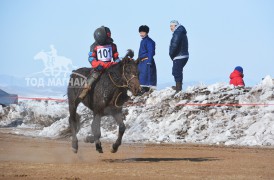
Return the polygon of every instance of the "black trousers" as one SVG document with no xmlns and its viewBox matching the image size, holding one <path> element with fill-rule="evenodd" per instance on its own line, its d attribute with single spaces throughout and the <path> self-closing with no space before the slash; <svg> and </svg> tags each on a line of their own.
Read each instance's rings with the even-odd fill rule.
<svg viewBox="0 0 274 180">
<path fill-rule="evenodd" d="M 175 82 L 183 82 L 183 69 L 187 62 L 188 62 L 188 58 L 182 58 L 184 59 L 179 59 L 173 60 L 172 75 L 174 76 Z"/>
</svg>

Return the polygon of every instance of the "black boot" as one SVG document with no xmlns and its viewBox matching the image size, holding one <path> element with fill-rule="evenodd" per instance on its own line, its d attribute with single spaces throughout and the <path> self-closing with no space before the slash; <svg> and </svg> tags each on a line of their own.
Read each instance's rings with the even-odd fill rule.
<svg viewBox="0 0 274 180">
<path fill-rule="evenodd" d="M 141 90 L 138 95 L 140 96 L 144 94 L 145 93 L 150 91 L 150 87 L 141 87 Z"/>
<path fill-rule="evenodd" d="M 174 86 L 170 87 L 174 90 L 176 90 L 176 86 Z"/>
<path fill-rule="evenodd" d="M 176 90 L 176 93 L 182 90 L 182 83 L 180 82 L 176 82 L 176 85 L 171 87 L 173 90 Z"/>
<path fill-rule="evenodd" d="M 89 77 L 87 79 L 87 83 L 86 83 L 84 88 L 79 96 L 79 97 L 82 101 L 86 96 L 92 85 L 97 79 L 100 75 L 101 73 L 97 71 L 93 71 Z"/>
<path fill-rule="evenodd" d="M 182 82 L 176 82 L 176 93 L 180 92 L 182 89 Z"/>
<path fill-rule="evenodd" d="M 144 87 L 143 86 L 142 91 L 147 92 L 151 91 L 150 90 L 150 87 Z"/>
</svg>

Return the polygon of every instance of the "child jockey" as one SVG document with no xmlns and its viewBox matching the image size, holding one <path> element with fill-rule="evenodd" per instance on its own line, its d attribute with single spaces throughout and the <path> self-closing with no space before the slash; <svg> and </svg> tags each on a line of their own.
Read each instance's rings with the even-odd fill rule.
<svg viewBox="0 0 274 180">
<path fill-rule="evenodd" d="M 83 90 L 79 96 L 79 98 L 83 100 L 86 96 L 92 85 L 94 83 L 104 70 L 119 62 L 120 61 L 118 51 L 117 53 L 117 48 L 116 44 L 113 43 L 113 39 L 111 37 L 111 33 L 109 28 L 102 26 L 101 27 L 96 29 L 94 33 L 94 35 L 95 43 L 94 43 L 90 46 L 89 59 L 88 59 L 91 64 L 92 68 L 92 72 L 91 75 L 87 78 L 87 82 Z"/>
</svg>

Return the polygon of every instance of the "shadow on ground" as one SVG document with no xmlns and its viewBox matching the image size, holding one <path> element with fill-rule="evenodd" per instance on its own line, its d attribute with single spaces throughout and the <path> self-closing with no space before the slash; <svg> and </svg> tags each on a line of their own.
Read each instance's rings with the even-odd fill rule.
<svg viewBox="0 0 274 180">
<path fill-rule="evenodd" d="M 221 160 L 215 157 L 205 157 L 203 158 L 136 158 L 118 159 L 106 159 L 102 160 L 105 162 L 116 163 L 138 162 L 165 162 L 182 161 L 199 162 L 212 161 L 216 161 Z"/>
</svg>

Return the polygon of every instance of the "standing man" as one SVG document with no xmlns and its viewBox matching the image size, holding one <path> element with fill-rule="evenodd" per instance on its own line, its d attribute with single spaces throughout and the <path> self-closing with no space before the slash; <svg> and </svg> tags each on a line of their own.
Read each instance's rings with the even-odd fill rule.
<svg viewBox="0 0 274 180">
<path fill-rule="evenodd" d="M 157 82 L 157 75 L 155 62 L 153 57 L 155 54 L 155 43 L 148 35 L 149 31 L 149 27 L 145 25 L 143 25 L 139 27 L 139 32 L 142 39 L 140 45 L 138 57 L 140 61 L 139 62 L 138 66 L 139 74 L 139 79 L 142 90 L 141 92 L 142 94 L 149 91 L 152 88 L 156 88 Z"/>
<path fill-rule="evenodd" d="M 173 35 L 170 43 L 169 52 L 170 57 L 173 62 L 172 74 L 174 77 L 176 84 L 177 85 L 172 87 L 176 92 L 177 93 L 181 91 L 182 90 L 183 76 L 183 69 L 186 64 L 188 61 L 189 56 L 188 49 L 188 43 L 187 32 L 184 26 L 180 25 L 178 21 L 174 20 L 170 22 L 170 28 L 173 33 Z"/>
</svg>

